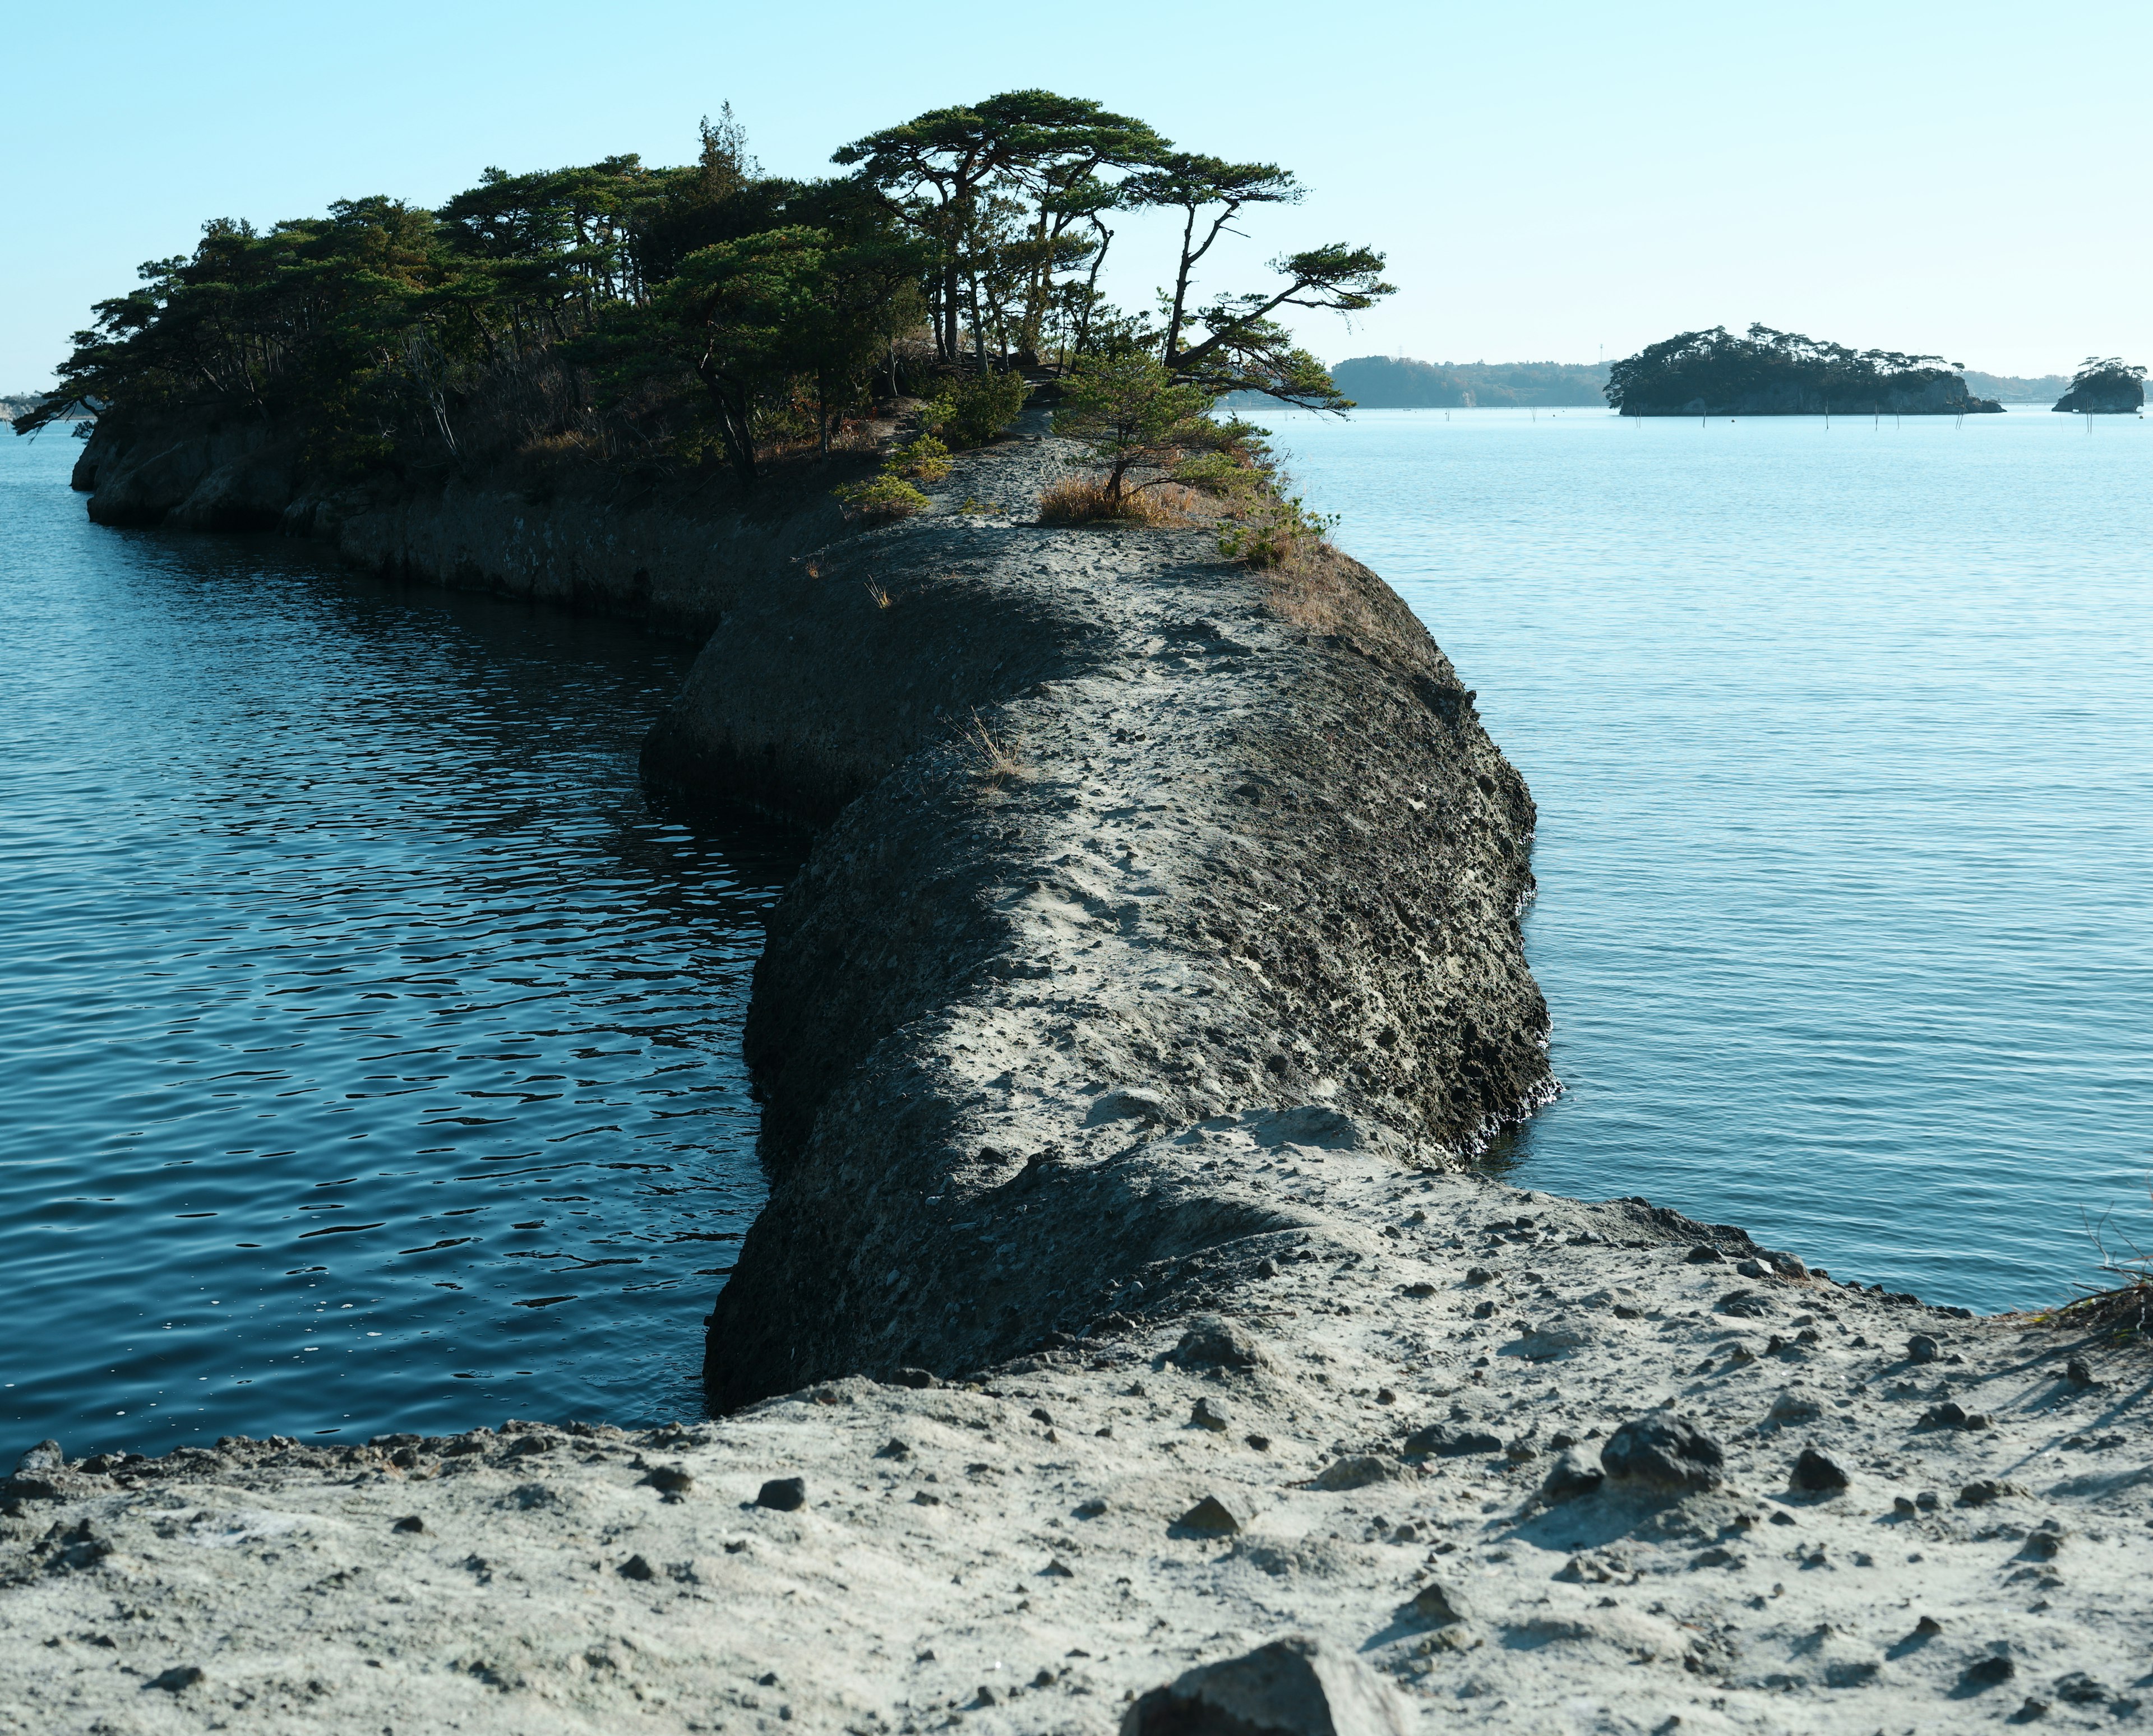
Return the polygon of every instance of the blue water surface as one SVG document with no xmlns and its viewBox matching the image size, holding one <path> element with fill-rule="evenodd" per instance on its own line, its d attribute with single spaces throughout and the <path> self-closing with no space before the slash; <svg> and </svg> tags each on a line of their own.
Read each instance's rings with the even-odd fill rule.
<svg viewBox="0 0 2153 1736">
<path fill-rule="evenodd" d="M 794 840 L 653 807 L 635 769 L 640 737 L 684 674 L 690 649 L 600 621 L 362 578 L 288 541 L 99 529 L 65 485 L 74 442 L 0 439 L 0 1266 L 10 1327 L 0 1338 L 0 1448 L 56 1434 L 69 1450 L 162 1448 L 230 1432 L 338 1436 L 583 1415 L 626 1422 L 699 1412 L 700 1321 L 764 1193 L 738 1028 L 766 912 L 794 862 Z"/>
<path fill-rule="evenodd" d="M 1398 587 L 1448 653 L 1540 807 L 1528 956 L 1553 1011 L 1552 1058 L 1567 1093 L 1505 1145 L 1519 1181 L 1564 1194 L 1641 1195 L 1708 1220 L 1733 1222 L 1845 1275 L 1984 1310 L 2057 1300 L 2098 1263 L 2084 1226 L 2108 1212 L 2107 1241 L 2153 1240 L 2153 424 L 2028 409 L 1967 419 L 1636 420 L 1594 411 L 1362 411 L 1344 420 L 1265 415 L 1312 507 L 1343 515 L 1337 540 Z"/>
</svg>

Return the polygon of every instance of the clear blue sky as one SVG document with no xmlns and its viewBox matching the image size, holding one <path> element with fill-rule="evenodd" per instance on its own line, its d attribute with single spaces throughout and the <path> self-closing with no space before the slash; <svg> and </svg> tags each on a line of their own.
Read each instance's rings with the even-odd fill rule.
<svg viewBox="0 0 2153 1736">
<path fill-rule="evenodd" d="M 1680 5 L 1435 3 L 983 5 L 589 3 L 384 0 L 366 5 L 109 0 L 99 7 L 12 6 L 6 205 L 18 230 L 0 261 L 0 390 L 41 385 L 94 298 L 124 289 L 140 260 L 187 249 L 208 216 L 275 220 L 374 190 L 432 202 L 469 183 L 482 166 L 547 167 L 632 150 L 658 163 L 691 157 L 697 117 L 730 99 L 767 168 L 809 175 L 846 140 L 924 109 L 1039 84 L 1143 116 L 1186 147 L 1285 163 L 1314 189 L 1303 208 L 1262 216 L 1212 281 L 1251 285 L 1275 250 L 1336 237 L 1386 249 L 1401 294 L 1351 331 L 1324 318 L 1303 333 L 1326 359 L 1380 351 L 1446 359 L 1584 359 L 1621 354 L 1679 328 L 1753 319 L 1855 343 L 1933 351 L 1990 371 L 2052 372 L 2097 350 L 2153 362 L 2145 100 L 2153 7 L 2114 4 Z M 1141 303 L 1153 271 L 1134 235 L 1117 290 Z"/>
</svg>

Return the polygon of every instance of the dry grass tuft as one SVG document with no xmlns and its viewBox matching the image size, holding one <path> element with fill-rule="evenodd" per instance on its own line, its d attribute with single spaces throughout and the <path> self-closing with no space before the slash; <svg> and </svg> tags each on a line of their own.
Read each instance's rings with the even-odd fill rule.
<svg viewBox="0 0 2153 1736">
<path fill-rule="evenodd" d="M 888 590 L 870 576 L 865 582 L 865 588 L 878 609 L 887 609 L 892 607 L 893 599 Z"/>
<path fill-rule="evenodd" d="M 1102 480 L 1073 476 L 1052 485 L 1039 495 L 1039 522 L 1048 525 L 1122 524 L 1162 529 L 1188 523 L 1199 502 L 1192 490 L 1175 484 L 1165 484 L 1124 492 L 1117 502 L 1110 500 Z"/>
<path fill-rule="evenodd" d="M 2121 1340 L 2136 1337 L 2143 1343 L 2153 1331 L 2153 1254 L 2110 1229 L 2108 1212 L 2097 1220 L 2085 1219 L 2085 1233 L 2099 1256 L 2099 1272 L 2116 1282 L 2105 1286 L 2078 1285 L 2084 1293 L 2069 1302 L 2033 1316 L 2034 1323 L 2072 1329 L 2105 1331 Z M 2120 1239 L 2124 1252 L 2110 1245 Z"/>
<path fill-rule="evenodd" d="M 971 728 L 963 736 L 975 760 L 982 779 L 991 787 L 998 789 L 1006 781 L 1029 775 L 1029 767 L 1021 757 L 1015 738 L 997 738 L 974 711 Z"/>
</svg>

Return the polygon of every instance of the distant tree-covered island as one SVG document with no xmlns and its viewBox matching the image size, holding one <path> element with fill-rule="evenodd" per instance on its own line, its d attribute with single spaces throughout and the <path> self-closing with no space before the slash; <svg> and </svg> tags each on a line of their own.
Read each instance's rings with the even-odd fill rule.
<svg viewBox="0 0 2153 1736">
<path fill-rule="evenodd" d="M 2124 363 L 2120 358 L 2089 358 L 2079 366 L 2062 397 L 2052 406 L 2054 411 L 2087 414 L 2135 414 L 2142 409 L 2145 400 L 2144 380 L 2147 370 L 2144 366 Z"/>
<path fill-rule="evenodd" d="M 1631 416 L 1786 415 L 1880 411 L 1897 414 L 1953 414 L 2001 412 L 2000 404 L 1973 396 L 1957 364 L 1946 364 L 1941 357 L 1851 348 L 1753 323 L 1738 338 L 1723 327 L 1680 333 L 1613 364 L 1604 394 L 1621 414 Z"/>
</svg>

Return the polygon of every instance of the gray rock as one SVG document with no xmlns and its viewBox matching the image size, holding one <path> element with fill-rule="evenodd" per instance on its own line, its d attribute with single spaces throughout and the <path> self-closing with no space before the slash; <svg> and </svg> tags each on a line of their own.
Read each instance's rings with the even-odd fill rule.
<svg viewBox="0 0 2153 1736">
<path fill-rule="evenodd" d="M 1332 1461 L 1312 1479 L 1309 1487 L 1329 1492 L 1341 1492 L 1399 1480 L 1407 1474 L 1395 1460 L 1372 1455 L 1348 1455 Z"/>
<path fill-rule="evenodd" d="M 1170 1684 L 1143 1694 L 1124 1713 L 1119 1736 L 1404 1736 L 1407 1722 L 1394 1696 L 1364 1664 L 1352 1656 L 1311 1639 L 1293 1638 L 1273 1642 L 1241 1657 L 1189 1670 Z"/>
<path fill-rule="evenodd" d="M 1916 1364 L 1927 1364 L 1937 1361 L 1941 1355 L 1941 1347 L 1932 1335 L 1916 1333 L 1909 1338 L 1906 1345 L 1906 1361 Z"/>
<path fill-rule="evenodd" d="M 2089 1387 L 2099 1383 L 2092 1374 L 2089 1366 L 2083 1358 L 2074 1357 L 2066 1363 L 2065 1378 L 2074 1386 Z"/>
<path fill-rule="evenodd" d="M 1822 1404 L 1812 1396 L 1787 1389 L 1778 1393 L 1767 1414 L 1766 1422 L 1781 1426 L 1797 1425 L 1818 1420 L 1824 1414 Z"/>
<path fill-rule="evenodd" d="M 1592 1343 L 1592 1335 L 1577 1325 L 1557 1321 L 1528 1331 L 1519 1338 L 1501 1348 L 1501 1354 L 1514 1356 L 1530 1362 L 1542 1362 L 1568 1358 L 1571 1353 Z"/>
<path fill-rule="evenodd" d="M 20 1455 L 14 1468 L 14 1475 L 18 1477 L 40 1476 L 64 1469 L 65 1460 L 57 1440 L 48 1439 L 39 1442 Z"/>
<path fill-rule="evenodd" d="M 423 1534 L 426 1530 L 423 1519 L 417 1515 L 400 1517 L 392 1525 L 392 1531 L 399 1533 Z"/>
<path fill-rule="evenodd" d="M 1738 1317 L 1758 1318 L 1768 1317 L 1774 1310 L 1769 1297 L 1751 1288 L 1732 1292 L 1723 1297 L 1714 1305 L 1715 1312 Z"/>
<path fill-rule="evenodd" d="M 656 1572 L 640 1552 L 632 1556 L 621 1564 L 616 1571 L 623 1577 L 640 1581 L 649 1581 L 654 1579 Z"/>
<path fill-rule="evenodd" d="M 1797 1492 L 1814 1495 L 1829 1495 L 1844 1491 L 1849 1485 L 1849 1479 L 1844 1469 L 1832 1459 L 1812 1447 L 1804 1447 L 1790 1471 L 1789 1487 Z"/>
<path fill-rule="evenodd" d="M 1467 1620 L 1469 1617 L 1468 1605 L 1458 1591 L 1432 1579 L 1419 1587 L 1409 1602 L 1410 1611 L 1422 1619 L 1441 1626 Z"/>
<path fill-rule="evenodd" d="M 2007 1497 L 2024 1495 L 2026 1490 L 2017 1484 L 2003 1480 L 1981 1479 L 1969 1483 L 1960 1489 L 1957 1499 L 1960 1505 L 1970 1507 L 1986 1505 Z"/>
<path fill-rule="evenodd" d="M 2087 1705 L 2101 1703 L 2110 1698 L 2110 1691 L 2106 1685 L 2083 1672 L 2074 1672 L 2059 1679 L 2055 1685 L 2055 1691 L 2059 1698 L 2071 1704 Z"/>
<path fill-rule="evenodd" d="M 1185 1368 L 1212 1366 L 1236 1369 L 1266 1367 L 1271 1360 L 1261 1346 L 1245 1331 L 1219 1316 L 1200 1316 L 1185 1331 L 1174 1352 L 1173 1359 Z"/>
<path fill-rule="evenodd" d="M 1588 1463 L 1580 1453 L 1567 1449 L 1559 1455 L 1540 1485 L 1540 1499 L 1552 1505 L 1571 1501 L 1597 1493 L 1604 1482 L 1605 1474 L 1597 1465 Z"/>
<path fill-rule="evenodd" d="M 1209 1397 L 1199 1397 L 1195 1400 L 1191 1411 L 1190 1421 L 1192 1425 L 1209 1431 L 1222 1433 L 1228 1429 L 1229 1424 L 1226 1413 Z"/>
<path fill-rule="evenodd" d="M 1980 1659 L 1967 1666 L 1962 1673 L 1962 1681 L 1971 1688 L 1980 1690 L 1996 1686 L 2011 1679 L 2016 1673 L 2015 1662 L 2008 1656 L 1995 1654 Z"/>
<path fill-rule="evenodd" d="M 781 1511 L 794 1511 L 802 1507 L 807 1500 L 804 1478 L 796 1477 L 768 1480 L 761 1485 L 754 1505 Z"/>
<path fill-rule="evenodd" d="M 685 1466 L 677 1464 L 652 1467 L 639 1481 L 669 1495 L 682 1495 L 692 1491 L 695 1485 L 693 1477 Z"/>
<path fill-rule="evenodd" d="M 1688 1263 L 1699 1264 L 1723 1262 L 1724 1257 L 1718 1248 L 1709 1244 L 1701 1243 L 1691 1246 L 1684 1258 Z"/>
<path fill-rule="evenodd" d="M 1207 1495 L 1173 1523 L 1173 1530 L 1207 1536 L 1235 1535 L 1242 1529 L 1240 1520 L 1216 1495 Z"/>
<path fill-rule="evenodd" d="M 1483 1429 L 1434 1423 L 1407 1434 L 1401 1448 L 1407 1454 L 1455 1457 L 1499 1453 L 1504 1449 L 1501 1438 Z"/>
<path fill-rule="evenodd" d="M 1723 1480 L 1724 1453 L 1719 1443 L 1688 1420 L 1667 1411 L 1653 1411 L 1621 1425 L 1601 1447 L 1600 1461 L 1610 1480 L 1625 1488 L 1668 1492 L 1690 1491 L 1718 1487 Z"/>
<path fill-rule="evenodd" d="M 143 1683 L 144 1691 L 154 1689 L 176 1693 L 204 1681 L 206 1672 L 198 1666 L 190 1664 L 170 1667 Z"/>
</svg>

